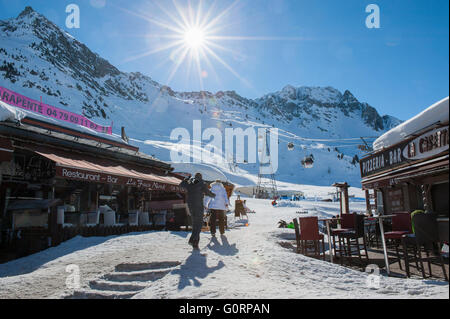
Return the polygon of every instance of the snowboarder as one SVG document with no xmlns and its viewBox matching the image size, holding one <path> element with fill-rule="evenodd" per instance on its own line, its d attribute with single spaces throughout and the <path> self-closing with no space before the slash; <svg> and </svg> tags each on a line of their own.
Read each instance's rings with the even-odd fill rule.
<svg viewBox="0 0 450 319">
<path fill-rule="evenodd" d="M 211 235 L 215 237 L 216 229 L 216 224 L 217 218 L 219 221 L 219 229 L 222 236 L 225 232 L 225 214 L 227 210 L 229 205 L 229 201 L 227 193 L 225 188 L 220 180 L 216 180 L 215 182 L 211 184 L 211 191 L 217 196 L 208 202 L 208 207 L 211 213 L 210 218 L 210 227 Z"/>
<path fill-rule="evenodd" d="M 189 244 L 193 246 L 194 249 L 199 249 L 198 245 L 200 238 L 200 234 L 203 223 L 204 207 L 204 195 L 214 198 L 216 195 L 209 190 L 207 184 L 203 181 L 201 173 L 197 173 L 193 179 L 186 179 L 181 182 L 179 186 L 185 188 L 187 191 L 187 201 L 192 219 L 192 232 L 191 236 L 189 240 Z"/>
</svg>

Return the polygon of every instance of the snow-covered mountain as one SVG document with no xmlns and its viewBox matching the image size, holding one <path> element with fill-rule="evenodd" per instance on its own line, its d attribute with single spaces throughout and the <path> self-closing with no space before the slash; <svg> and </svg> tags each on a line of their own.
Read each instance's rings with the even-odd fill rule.
<svg viewBox="0 0 450 319">
<path fill-rule="evenodd" d="M 281 91 L 268 94 L 258 99 L 247 99 L 232 91 L 216 92 L 175 92 L 170 87 L 160 84 L 143 74 L 122 72 L 40 14 L 28 6 L 18 17 L 0 22 L 0 85 L 37 100 L 42 96 L 44 103 L 82 114 L 100 124 L 114 124 L 114 132 L 119 133 L 120 127 L 125 126 L 132 143 L 140 147 L 142 151 L 166 161 L 170 161 L 170 148 L 179 141 L 170 141 L 171 130 L 180 127 L 192 132 L 193 120 L 201 120 L 202 128 L 218 128 L 223 132 L 225 128 L 245 128 L 274 127 L 279 128 L 279 167 L 276 178 L 283 182 L 299 184 L 329 185 L 336 181 L 347 181 L 354 186 L 360 186 L 358 159 L 363 155 L 356 145 L 364 143 L 358 137 L 376 137 L 402 122 L 391 116 L 380 116 L 375 108 L 360 102 L 348 90 L 342 93 L 331 87 L 300 87 L 286 86 Z M 219 168 L 235 183 L 245 185 L 255 183 L 257 179 L 258 164 L 231 164 L 219 156 L 206 156 L 202 160 Z M 314 168 L 306 169 L 301 166 L 301 159 L 312 154 L 315 160 Z M 190 152 L 189 144 L 179 148 L 184 152 Z M 288 150 L 287 143 L 294 143 L 294 150 Z"/>
</svg>

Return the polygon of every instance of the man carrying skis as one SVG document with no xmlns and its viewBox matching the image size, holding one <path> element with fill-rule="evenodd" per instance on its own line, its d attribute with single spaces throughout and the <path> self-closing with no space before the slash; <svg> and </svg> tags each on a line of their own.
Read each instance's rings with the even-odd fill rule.
<svg viewBox="0 0 450 319">
<path fill-rule="evenodd" d="M 204 207 L 204 196 L 206 195 L 213 198 L 217 196 L 209 190 L 207 184 L 203 181 L 201 173 L 197 173 L 193 179 L 186 179 L 181 182 L 179 186 L 185 188 L 187 191 L 187 201 L 192 219 L 192 233 L 189 242 L 193 247 L 194 249 L 198 250 L 199 246 L 200 234 L 203 223 Z"/>
</svg>

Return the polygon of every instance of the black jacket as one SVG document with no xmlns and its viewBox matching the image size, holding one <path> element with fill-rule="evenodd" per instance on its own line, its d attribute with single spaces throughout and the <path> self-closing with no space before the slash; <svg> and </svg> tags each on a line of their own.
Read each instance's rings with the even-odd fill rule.
<svg viewBox="0 0 450 319">
<path fill-rule="evenodd" d="M 187 202 L 192 216 L 196 216 L 199 215 L 203 216 L 204 208 L 204 195 L 215 198 L 215 194 L 211 192 L 208 188 L 207 184 L 201 179 L 197 179 L 193 178 L 194 179 L 186 179 L 181 182 L 179 186 L 185 188 L 187 191 Z"/>
</svg>

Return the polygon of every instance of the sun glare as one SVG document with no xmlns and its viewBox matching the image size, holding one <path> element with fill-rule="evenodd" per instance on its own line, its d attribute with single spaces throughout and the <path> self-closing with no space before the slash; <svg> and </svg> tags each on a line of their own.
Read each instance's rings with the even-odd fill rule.
<svg viewBox="0 0 450 319">
<path fill-rule="evenodd" d="M 187 29 L 184 35 L 184 41 L 187 46 L 192 49 L 197 49 L 201 47 L 205 44 L 205 35 L 204 31 L 197 27 L 195 27 Z"/>
<path fill-rule="evenodd" d="M 192 72 L 198 76 L 202 90 L 203 88 L 203 81 L 208 79 L 210 75 L 219 78 L 215 70 L 215 64 L 224 67 L 243 83 L 250 87 L 248 81 L 244 78 L 227 63 L 222 54 L 229 54 L 235 59 L 243 54 L 230 46 L 229 41 L 260 41 L 283 40 L 300 40 L 296 38 L 288 38 L 257 36 L 225 36 L 220 34 L 234 23 L 226 22 L 232 11 L 238 6 L 241 0 L 235 0 L 227 7 L 219 8 L 223 0 L 214 0 L 211 6 L 205 8 L 204 4 L 205 0 L 198 0 L 198 5 L 193 7 L 191 1 L 186 1 L 188 5 L 181 5 L 175 0 L 164 2 L 159 0 L 151 3 L 161 10 L 160 15 L 147 14 L 128 10 L 124 8 L 119 8 L 123 11 L 143 19 L 151 23 L 155 29 L 159 29 L 163 33 L 153 33 L 143 36 L 156 39 L 158 44 L 153 48 L 142 53 L 128 58 L 127 62 L 165 51 L 169 51 L 167 58 L 163 63 L 171 63 L 168 74 L 167 83 L 169 84 L 179 69 L 184 65 L 187 69 L 188 78 Z"/>
</svg>

